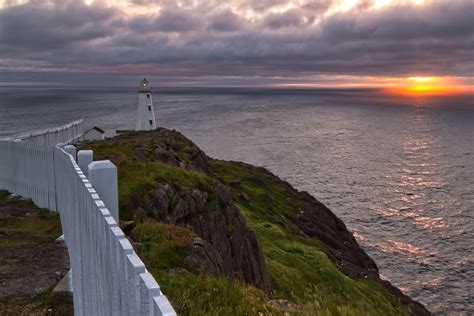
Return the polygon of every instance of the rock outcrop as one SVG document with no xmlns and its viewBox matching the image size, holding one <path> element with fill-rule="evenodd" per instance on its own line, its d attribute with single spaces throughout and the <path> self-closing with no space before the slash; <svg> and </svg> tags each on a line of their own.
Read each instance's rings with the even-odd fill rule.
<svg viewBox="0 0 474 316">
<path fill-rule="evenodd" d="M 212 275 L 223 275 L 241 280 L 266 290 L 270 290 L 270 283 L 260 246 L 253 231 L 247 227 L 245 220 L 233 202 L 227 187 L 218 183 L 212 190 L 211 194 L 195 189 L 191 190 L 176 184 L 173 188 L 170 184 L 158 185 L 154 192 L 144 197 L 145 207 L 148 211 L 148 216 L 168 224 L 182 225 L 190 227 L 203 241 L 194 245 L 190 261 L 198 266 L 203 265 L 203 270 Z"/>
<path fill-rule="evenodd" d="M 222 275 L 252 284 L 266 291 L 271 291 L 271 286 L 262 251 L 255 234 L 247 225 L 245 219 L 235 205 L 228 189 L 225 185 L 215 181 L 210 186 L 207 192 L 194 188 L 190 188 L 178 183 L 166 183 L 157 185 L 153 190 L 140 193 L 129 206 L 132 213 L 141 217 L 149 217 L 164 223 L 189 227 L 200 237 L 201 241 L 196 241 L 186 261 L 203 272 L 212 275 Z M 208 165 L 208 157 L 193 143 L 176 131 L 160 128 L 154 131 L 142 132 L 128 132 L 107 141 L 108 145 L 125 146 L 132 151 L 129 159 L 142 162 L 158 162 L 193 171 L 198 171 L 209 176 L 212 172 Z M 116 163 L 120 164 L 120 157 L 110 157 Z"/>
<path fill-rule="evenodd" d="M 305 234 L 311 237 L 317 238 L 324 243 L 327 253 L 339 269 L 349 276 L 355 278 L 367 278 L 375 281 L 379 283 L 398 299 L 401 304 L 407 306 L 412 315 L 430 315 L 427 309 L 421 304 L 413 300 L 387 281 L 381 279 L 376 264 L 359 245 L 353 236 L 347 229 L 344 223 L 338 218 L 324 205 L 318 201 L 307 192 L 299 192 L 311 206 L 301 210 L 301 213 L 294 219 L 296 223 Z"/>
<path fill-rule="evenodd" d="M 327 253 L 339 269 L 349 276 L 355 278 L 365 278 L 376 279 L 378 276 L 378 269 L 375 263 L 365 252 L 359 245 L 353 236 L 347 229 L 344 223 L 324 205 L 318 201 L 307 192 L 297 192 L 308 202 L 308 206 L 301 209 L 300 212 L 293 220 L 304 233 L 309 236 L 318 239 L 324 243 Z"/>
<path fill-rule="evenodd" d="M 140 132 L 129 132 L 108 140 L 107 145 L 125 147 L 130 151 L 126 158 L 114 154 L 102 157 L 98 155 L 98 159 L 111 159 L 120 166 L 122 159 L 141 162 L 157 162 L 186 170 L 197 171 L 210 181 L 206 189 L 185 185 L 177 181 L 162 181 L 149 190 L 142 190 L 127 206 L 137 218 L 150 218 L 168 224 L 184 226 L 192 229 L 197 236 L 186 258 L 187 264 L 208 275 L 225 275 L 252 284 L 266 291 L 271 291 L 271 284 L 260 245 L 254 231 L 250 229 L 232 197 L 231 188 L 235 194 L 232 196 L 250 205 L 252 201 L 245 191 L 239 179 L 231 179 L 228 187 L 215 177 L 210 166 L 210 159 L 194 144 L 178 132 L 160 128 L 154 131 Z M 423 305 L 411 299 L 389 283 L 380 279 L 378 269 L 375 263 L 360 246 L 341 220 L 326 207 L 307 192 L 299 192 L 289 184 L 262 168 L 257 169 L 263 170 L 266 180 L 253 175 L 249 180 L 262 189 L 262 198 L 271 214 L 274 207 L 273 201 L 266 188 L 268 179 L 274 183 L 282 183 L 290 195 L 297 200 L 304 202 L 296 215 L 285 215 L 297 228 L 303 236 L 318 239 L 323 246 L 326 254 L 343 273 L 353 278 L 366 278 L 376 281 L 396 297 L 401 304 L 407 306 L 412 315 L 430 315 Z M 249 170 L 256 167 L 237 162 L 231 163 L 246 166 Z"/>
<path fill-rule="evenodd" d="M 257 168 L 264 171 L 266 177 L 272 180 L 270 182 L 278 182 L 284 185 L 289 193 L 300 200 L 305 201 L 304 206 L 300 208 L 298 214 L 289 218 L 301 231 L 305 235 L 319 240 L 324 245 L 325 251 L 328 256 L 341 271 L 352 278 L 366 278 L 377 282 L 390 292 L 401 304 L 407 307 L 412 315 L 430 315 L 429 311 L 421 304 L 404 294 L 396 287 L 389 282 L 381 279 L 376 264 L 360 246 L 352 234 L 348 230 L 345 225 L 333 212 L 307 192 L 297 190 L 287 182 L 282 180 L 263 168 Z M 263 189 L 268 188 L 268 183 L 262 178 L 253 177 L 252 182 Z M 230 185 L 237 188 L 241 187 L 239 181 L 234 180 Z M 255 167 L 239 162 L 232 162 L 250 168 L 255 168 Z M 272 202 L 269 196 L 267 203 L 270 208 L 272 207 Z"/>
</svg>

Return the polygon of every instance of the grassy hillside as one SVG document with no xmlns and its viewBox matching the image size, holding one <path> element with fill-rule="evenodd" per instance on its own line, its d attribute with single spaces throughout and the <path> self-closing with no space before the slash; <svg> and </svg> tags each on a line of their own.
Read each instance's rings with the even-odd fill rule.
<svg viewBox="0 0 474 316">
<path fill-rule="evenodd" d="M 306 314 L 331 315 L 402 315 L 408 312 L 398 304 L 394 298 L 379 285 L 373 281 L 359 279 L 355 280 L 347 277 L 338 270 L 324 252 L 320 242 L 312 238 L 305 237 L 288 217 L 294 216 L 305 202 L 298 196 L 291 193 L 282 182 L 277 181 L 264 169 L 237 163 L 213 160 L 211 166 L 217 177 L 232 188 L 234 199 L 250 225 L 256 232 L 261 243 L 266 261 L 274 286 L 274 297 L 289 299 L 299 304 L 302 312 Z M 241 189 L 230 185 L 235 180 L 240 182 Z"/>
<path fill-rule="evenodd" d="M 319 240 L 308 237 L 292 222 L 291 217 L 297 214 L 305 201 L 265 169 L 239 163 L 214 160 L 208 162 L 209 171 L 188 166 L 192 156 L 186 155 L 193 144 L 183 140 L 180 134 L 168 131 L 164 134 L 160 132 L 144 134 L 147 139 L 138 145 L 125 137 L 85 144 L 81 148 L 94 150 L 94 159 L 111 159 L 118 167 L 121 220 L 134 220 L 134 228 L 127 232 L 137 243 L 139 255 L 143 258 L 148 268 L 155 277 L 179 314 L 186 315 L 277 315 L 281 314 L 300 315 L 408 315 L 408 310 L 397 302 L 395 298 L 376 282 L 363 279 L 352 279 L 343 274 L 327 256 L 323 245 Z M 161 223 L 147 216 L 147 210 L 141 209 L 144 192 L 153 192 L 158 185 L 167 184 L 199 189 L 209 194 L 208 204 L 216 203 L 211 190 L 218 182 L 229 186 L 235 204 L 246 218 L 248 224 L 255 232 L 261 246 L 272 284 L 272 292 L 265 292 L 253 286 L 228 278 L 207 275 L 189 266 L 185 258 L 199 238 L 189 227 Z M 176 157 L 178 163 L 156 158 L 156 148 L 166 148 Z M 278 299 L 290 301 L 289 307 L 279 307 L 267 302 Z"/>
</svg>

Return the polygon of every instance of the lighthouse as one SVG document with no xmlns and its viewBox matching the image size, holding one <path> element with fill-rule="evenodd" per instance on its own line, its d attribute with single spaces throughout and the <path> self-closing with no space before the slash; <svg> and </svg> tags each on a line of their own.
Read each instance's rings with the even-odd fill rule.
<svg viewBox="0 0 474 316">
<path fill-rule="evenodd" d="M 149 82 L 145 77 L 140 83 L 139 92 L 139 98 L 137 112 L 136 130 L 149 130 L 156 129 L 156 124 L 153 106 L 152 100 L 151 89 Z"/>
</svg>

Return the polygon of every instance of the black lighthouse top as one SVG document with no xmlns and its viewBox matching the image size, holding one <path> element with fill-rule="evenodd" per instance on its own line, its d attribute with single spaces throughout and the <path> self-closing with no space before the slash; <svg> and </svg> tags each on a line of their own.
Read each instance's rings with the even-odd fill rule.
<svg viewBox="0 0 474 316">
<path fill-rule="evenodd" d="M 151 91 L 151 87 L 149 85 L 149 81 L 145 78 L 141 81 L 139 89 L 139 92 L 149 92 Z"/>
</svg>

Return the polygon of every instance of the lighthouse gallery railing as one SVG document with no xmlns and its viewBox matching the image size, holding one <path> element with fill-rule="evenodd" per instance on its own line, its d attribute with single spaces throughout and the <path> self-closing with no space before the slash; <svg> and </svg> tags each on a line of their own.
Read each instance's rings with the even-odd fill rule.
<svg viewBox="0 0 474 316">
<path fill-rule="evenodd" d="M 0 140 L 0 188 L 25 197 L 31 198 L 38 206 L 59 212 L 63 231 L 68 248 L 72 273 L 73 298 L 75 315 L 176 315 L 168 300 L 163 294 L 154 278 L 146 269 L 143 263 L 133 250 L 132 246 L 72 156 L 55 145 L 59 143 L 67 143 L 82 136 L 82 121 L 76 121 L 58 128 L 34 133 L 28 133 Z"/>
</svg>

